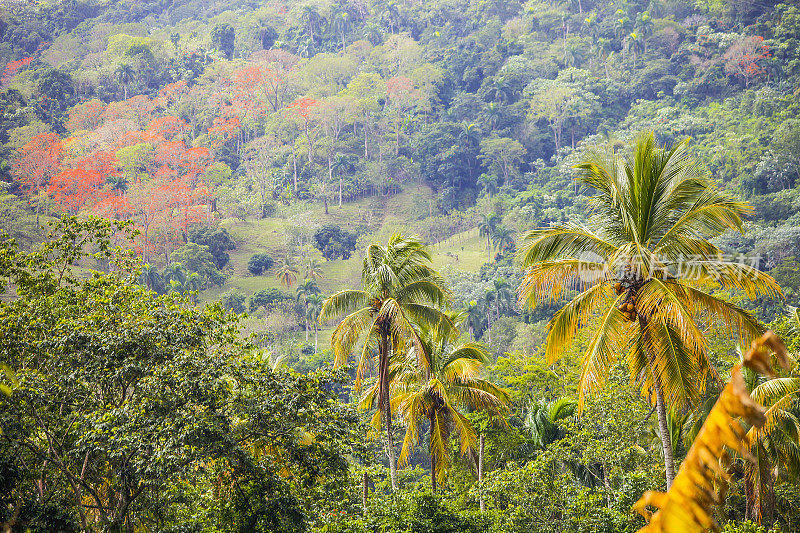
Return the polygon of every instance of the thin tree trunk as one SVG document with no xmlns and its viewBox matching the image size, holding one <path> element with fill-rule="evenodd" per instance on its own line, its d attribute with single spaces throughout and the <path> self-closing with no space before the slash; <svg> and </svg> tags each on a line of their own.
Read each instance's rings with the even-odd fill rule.
<svg viewBox="0 0 800 533">
<path fill-rule="evenodd" d="M 314 332 L 315 352 L 315 356 L 318 352 L 318 331 L 316 323 L 314 323 Z"/>
<path fill-rule="evenodd" d="M 483 482 L 484 460 L 484 450 L 485 438 L 483 433 L 481 433 L 479 439 L 478 471 L 478 478 L 479 500 L 480 511 L 483 512 L 485 511 L 485 500 L 483 490 Z"/>
<path fill-rule="evenodd" d="M 362 484 L 362 511 L 365 516 L 367 512 L 368 489 L 369 487 L 369 477 L 366 471 L 363 473 Z"/>
<path fill-rule="evenodd" d="M 604 462 L 602 465 L 602 471 L 603 481 L 605 492 L 606 505 L 610 508 L 611 506 L 611 487 L 609 479 L 607 466 Z"/>
<path fill-rule="evenodd" d="M 432 493 L 436 494 L 437 487 L 436 464 L 436 457 L 433 448 L 433 435 L 435 420 L 435 414 L 432 408 L 429 416 L 430 424 L 431 424 L 430 431 L 431 435 L 429 447 L 430 458 L 431 478 L 431 485 Z"/>
<path fill-rule="evenodd" d="M 491 310 L 488 306 L 488 301 L 487 303 L 487 329 L 486 331 L 488 344 L 491 344 L 491 332 L 490 334 L 492 324 L 491 315 Z"/>
</svg>

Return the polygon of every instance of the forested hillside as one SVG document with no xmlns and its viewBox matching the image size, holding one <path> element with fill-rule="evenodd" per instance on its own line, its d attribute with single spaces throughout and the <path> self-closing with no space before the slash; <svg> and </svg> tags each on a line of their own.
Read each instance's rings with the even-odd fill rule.
<svg viewBox="0 0 800 533">
<path fill-rule="evenodd" d="M 752 399 L 768 408 L 764 419 L 741 412 L 746 445 L 713 472 L 729 484 L 712 516 L 727 532 L 794 531 L 800 522 L 800 416 L 794 351 L 800 343 L 800 45 L 800 7 L 793 2 L 696 0 L 430 1 L 5 0 L 0 6 L 0 207 L 0 272 L 6 288 L 0 304 L 0 390 L 0 519 L 7 531 L 314 531 L 321 532 L 412 531 L 637 531 L 646 521 L 631 508 L 645 491 L 668 489 L 713 406 L 754 338 L 773 328 L 790 348 L 789 368 L 767 378 L 754 362 L 742 375 Z"/>
</svg>

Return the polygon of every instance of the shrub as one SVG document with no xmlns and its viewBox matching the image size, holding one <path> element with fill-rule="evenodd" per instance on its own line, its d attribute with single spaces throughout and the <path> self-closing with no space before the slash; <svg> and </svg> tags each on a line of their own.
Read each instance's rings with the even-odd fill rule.
<svg viewBox="0 0 800 533">
<path fill-rule="evenodd" d="M 354 250 L 355 251 L 357 235 L 349 232 L 334 224 L 326 224 L 315 231 L 314 236 L 314 246 L 321 251 L 323 255 L 326 259 L 331 260 L 339 258 L 348 259 Z"/>
<path fill-rule="evenodd" d="M 228 292 L 222 296 L 221 301 L 223 307 L 228 310 L 238 314 L 245 312 L 245 296 L 237 292 Z"/>
<path fill-rule="evenodd" d="M 235 243 L 226 229 L 222 228 L 202 227 L 191 232 L 190 237 L 191 241 L 201 245 L 207 246 L 209 251 L 213 257 L 214 262 L 217 268 L 221 269 L 228 263 L 229 259 L 228 251 L 235 248 Z"/>
<path fill-rule="evenodd" d="M 248 271 L 254 275 L 260 275 L 271 268 L 275 262 L 267 253 L 257 253 L 252 256 L 248 262 Z"/>
<path fill-rule="evenodd" d="M 251 313 L 261 307 L 269 308 L 280 301 L 292 300 L 292 298 L 279 290 L 275 288 L 267 288 L 269 289 L 264 289 L 257 292 L 250 298 L 249 307 Z"/>
</svg>

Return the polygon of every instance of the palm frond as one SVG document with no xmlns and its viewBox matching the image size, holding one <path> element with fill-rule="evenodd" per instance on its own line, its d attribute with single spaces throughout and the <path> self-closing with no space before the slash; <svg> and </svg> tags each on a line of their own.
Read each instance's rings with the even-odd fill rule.
<svg viewBox="0 0 800 533">
<path fill-rule="evenodd" d="M 592 318 L 601 305 L 612 306 L 616 307 L 623 298 L 622 294 L 614 299 L 612 289 L 605 284 L 596 284 L 578 295 L 556 313 L 548 325 L 548 332 L 545 344 L 546 359 L 550 365 L 570 346 L 577 332 L 589 324 Z"/>
<path fill-rule="evenodd" d="M 720 485 L 729 481 L 730 477 L 725 468 L 725 463 L 731 459 L 726 450 L 731 449 L 753 463 L 756 459 L 751 455 L 743 427 L 739 422 L 739 417 L 757 428 L 765 423 L 764 408 L 750 398 L 740 365 L 736 365 L 732 371 L 731 378 L 710 413 L 681 466 L 672 486 L 667 493 L 647 491 L 633 507 L 650 521 L 639 533 L 655 533 L 679 531 L 690 533 L 701 533 L 718 527 L 712 516 L 712 506 L 722 500 L 719 495 Z M 753 370 L 771 372 L 769 350 L 775 350 L 783 367 L 788 367 L 784 347 L 772 333 L 768 332 L 752 345 L 744 358 L 744 364 Z M 654 515 L 647 511 L 647 506 L 654 506 L 660 509 Z"/>
<path fill-rule="evenodd" d="M 367 306 L 369 301 L 369 295 L 365 291 L 357 290 L 342 290 L 332 295 L 324 302 L 319 320 L 321 322 L 354 312 L 359 309 Z"/>
<path fill-rule="evenodd" d="M 591 339 L 581 362 L 581 374 L 579 382 L 579 401 L 578 410 L 581 414 L 586 396 L 599 389 L 604 385 L 606 378 L 611 367 L 616 360 L 616 354 L 619 348 L 624 344 L 626 327 L 625 326 L 625 319 L 621 311 L 615 305 L 609 307 L 599 319 L 595 332 Z"/>
<path fill-rule="evenodd" d="M 527 268 L 539 262 L 578 257 L 581 254 L 593 253 L 602 258 L 607 257 L 616 251 L 617 247 L 603 239 L 586 227 L 573 223 L 568 223 L 563 225 L 529 231 L 523 235 L 517 257 L 523 267 Z"/>
<path fill-rule="evenodd" d="M 608 276 L 608 265 L 604 263 L 586 261 L 578 259 L 560 259 L 553 261 L 541 261 L 527 268 L 518 289 L 519 302 L 521 306 L 528 305 L 532 308 L 541 301 L 554 302 L 559 301 L 566 290 L 583 290 L 587 287 L 596 285 Z"/>
<path fill-rule="evenodd" d="M 353 351 L 360 338 L 369 335 L 369 332 L 374 328 L 375 322 L 372 317 L 372 311 L 368 308 L 362 308 L 345 317 L 336 328 L 331 337 L 331 343 L 334 354 L 334 366 L 338 367 L 347 363 L 349 357 Z"/>
</svg>

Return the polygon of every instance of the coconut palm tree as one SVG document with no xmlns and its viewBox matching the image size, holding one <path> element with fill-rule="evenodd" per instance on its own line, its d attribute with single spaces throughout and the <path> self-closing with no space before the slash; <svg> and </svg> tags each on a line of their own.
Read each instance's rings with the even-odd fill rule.
<svg viewBox="0 0 800 533">
<path fill-rule="evenodd" d="M 577 402 L 573 399 L 565 396 L 553 401 L 540 400 L 529 405 L 527 414 L 522 424 L 526 428 L 536 449 L 543 449 L 563 436 L 561 431 L 557 424 L 558 422 L 574 415 L 577 408 Z"/>
<path fill-rule="evenodd" d="M 291 260 L 284 258 L 276 270 L 276 274 L 275 276 L 281 285 L 287 288 L 291 288 L 297 281 L 298 270 Z"/>
<path fill-rule="evenodd" d="M 653 132 L 640 135 L 628 156 L 613 153 L 592 155 L 587 161 L 578 165 L 579 181 L 595 191 L 589 225 L 571 222 L 527 232 L 518 255 L 525 272 L 519 291 L 521 300 L 534 304 L 539 300 L 559 301 L 568 290 L 579 291 L 550 321 L 545 355 L 551 362 L 566 350 L 580 330 L 590 325 L 590 340 L 581 364 L 579 409 L 587 395 L 602 386 L 619 353 L 625 350 L 630 373 L 655 405 L 664 454 L 667 486 L 674 480 L 673 453 L 667 425 L 667 409 L 679 407 L 697 398 L 707 375 L 719 380 L 707 358 L 706 342 L 698 320 L 714 318 L 738 333 L 744 344 L 761 332 L 760 324 L 746 311 L 708 292 L 708 284 L 742 291 L 749 297 L 781 295 L 780 288 L 771 277 L 746 264 L 723 260 L 720 250 L 707 240 L 729 229 L 742 230 L 742 216 L 752 211 L 748 205 L 718 190 L 696 171 L 684 140 L 669 149 L 657 145 Z"/>
<path fill-rule="evenodd" d="M 488 215 L 483 214 L 478 226 L 479 228 L 479 236 L 485 236 L 487 240 L 487 254 L 488 262 L 491 262 L 492 242 L 492 238 L 496 229 L 500 222 L 500 218 L 497 214 L 493 213 Z"/>
<path fill-rule="evenodd" d="M 308 337 L 310 326 L 309 320 L 316 322 L 315 317 L 318 316 L 318 313 L 314 315 L 314 318 L 309 319 L 309 297 L 318 295 L 321 291 L 315 281 L 311 279 L 306 279 L 301 283 L 297 285 L 296 292 L 297 303 L 302 301 L 305 309 L 305 340 L 308 341 Z"/>
<path fill-rule="evenodd" d="M 400 458 L 400 464 L 407 464 L 414 447 L 420 440 L 420 429 L 424 419 L 430 424 L 429 443 L 432 491 L 436 492 L 437 482 L 444 481 L 450 466 L 449 437 L 454 431 L 459 437 L 462 453 L 474 452 L 477 441 L 477 435 L 469 420 L 462 414 L 462 410 L 484 410 L 494 414 L 502 412 L 509 401 L 509 393 L 492 383 L 479 377 L 481 368 L 487 360 L 487 351 L 482 345 L 471 342 L 456 345 L 458 334 L 449 326 L 441 330 L 435 326 L 420 332 L 424 365 L 419 365 L 420 354 L 416 353 L 417 347 L 413 346 L 403 352 L 397 353 L 393 366 L 395 398 L 391 401 L 407 426 Z M 362 403 L 373 404 L 378 391 L 374 386 L 366 393 Z M 454 321 L 452 313 L 449 318 Z"/>
<path fill-rule="evenodd" d="M 378 398 L 377 405 L 385 425 L 392 489 L 397 490 L 396 469 L 392 431 L 392 412 L 390 406 L 390 387 L 389 364 L 392 353 L 414 344 L 421 366 L 427 362 L 423 355 L 422 342 L 414 325 L 439 324 L 443 330 L 450 322 L 440 309 L 448 303 L 450 296 L 440 275 L 432 268 L 430 253 L 417 237 L 406 237 L 395 233 L 384 246 L 374 242 L 367 248 L 363 262 L 361 289 L 340 291 L 325 301 L 320 316 L 320 322 L 336 317 L 345 316 L 332 335 L 331 341 L 334 354 L 334 365 L 338 367 L 346 363 L 353 351 L 361 345 L 355 385 L 359 389 L 372 354 L 376 354 Z"/>
<path fill-rule="evenodd" d="M 173 293 L 182 294 L 185 290 L 184 286 L 179 280 L 175 279 L 169 279 L 169 285 L 170 287 L 168 292 L 171 294 Z"/>
</svg>

